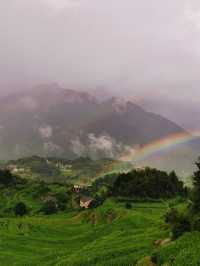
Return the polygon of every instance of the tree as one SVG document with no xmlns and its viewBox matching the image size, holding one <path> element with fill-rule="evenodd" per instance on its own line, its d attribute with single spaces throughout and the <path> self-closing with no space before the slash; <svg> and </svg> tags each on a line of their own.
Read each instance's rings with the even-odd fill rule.
<svg viewBox="0 0 200 266">
<path fill-rule="evenodd" d="M 53 200 L 49 200 L 45 202 L 43 207 L 42 210 L 46 215 L 49 215 L 57 212 L 58 210 L 57 203 Z"/>
<path fill-rule="evenodd" d="M 191 226 L 189 217 L 187 213 L 182 213 L 180 212 L 176 209 L 172 208 L 166 213 L 165 217 L 165 221 L 169 226 L 171 228 L 172 238 L 175 239 L 182 235 L 182 234 L 191 230 Z"/>
<path fill-rule="evenodd" d="M 34 198 L 36 199 L 41 197 L 44 196 L 50 192 L 50 190 L 48 186 L 48 184 L 47 184 L 43 181 L 42 181 L 36 185 L 35 192 L 33 194 Z"/>
<path fill-rule="evenodd" d="M 20 202 L 16 203 L 16 204 L 14 208 L 14 212 L 16 216 L 23 216 L 28 213 L 28 211 L 26 206 L 23 202 Z"/>
<path fill-rule="evenodd" d="M 9 170 L 0 170 L 0 184 L 5 186 L 14 185 L 16 184 L 16 179 Z"/>
<path fill-rule="evenodd" d="M 111 194 L 118 197 L 145 198 L 151 198 L 155 199 L 160 198 L 168 198 L 173 197 L 178 195 L 183 196 L 185 191 L 183 186 L 183 182 L 180 181 L 174 171 L 169 174 L 166 172 L 155 169 L 147 168 L 139 170 L 132 170 L 131 172 L 119 174 L 111 188 Z"/>
<path fill-rule="evenodd" d="M 200 210 L 200 158 L 199 156 L 197 163 L 196 161 L 197 170 L 198 171 L 194 172 L 193 177 L 193 186 L 192 201 L 193 204 L 192 207 L 194 211 L 195 212 L 199 212 Z"/>
<path fill-rule="evenodd" d="M 58 191 L 55 195 L 57 206 L 58 209 L 63 211 L 64 209 L 65 211 L 67 203 L 69 200 L 69 194 L 68 196 L 67 192 L 61 191 L 59 193 Z"/>
<path fill-rule="evenodd" d="M 132 208 L 132 204 L 128 202 L 125 204 L 126 209 L 131 209 Z"/>
</svg>

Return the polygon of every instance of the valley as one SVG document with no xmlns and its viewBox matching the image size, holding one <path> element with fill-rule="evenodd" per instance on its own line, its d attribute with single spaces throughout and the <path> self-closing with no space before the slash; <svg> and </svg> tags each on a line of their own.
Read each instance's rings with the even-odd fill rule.
<svg viewBox="0 0 200 266">
<path fill-rule="evenodd" d="M 172 241 L 170 235 L 170 228 L 164 220 L 166 214 L 172 207 L 183 211 L 187 206 L 186 191 L 174 172 L 168 173 L 154 169 L 133 169 L 126 173 L 109 173 L 94 180 L 88 185 L 77 187 L 71 183 L 48 180 L 33 177 L 21 175 L 22 168 L 14 168 L 12 173 L 7 169 L 0 170 L 0 260 L 2 266 L 14 265 L 18 266 L 29 265 L 34 266 L 38 265 L 80 266 L 84 265 L 91 266 L 129 265 L 148 266 L 154 256 L 163 262 L 169 262 L 169 257 L 165 255 L 168 251 L 174 254 L 174 244 L 179 249 L 180 240 Z M 17 161 L 18 167 L 33 166 L 46 162 L 47 158 L 31 157 Z M 84 197 L 89 197 L 93 200 L 91 205 L 80 205 Z M 170 239 L 167 245 L 158 243 L 164 243 L 166 239 Z M 163 265 L 161 263 L 155 265 Z"/>
<path fill-rule="evenodd" d="M 200 57 L 200 0 L 170 0 L 166 1 L 128 0 L 0 0 L 0 266 L 200 266 L 200 79 L 199 75 Z"/>
</svg>

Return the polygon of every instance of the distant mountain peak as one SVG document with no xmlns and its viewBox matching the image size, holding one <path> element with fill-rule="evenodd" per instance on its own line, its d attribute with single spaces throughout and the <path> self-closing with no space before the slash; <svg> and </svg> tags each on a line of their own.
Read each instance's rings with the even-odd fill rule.
<svg viewBox="0 0 200 266">
<path fill-rule="evenodd" d="M 161 116 L 156 114 L 147 112 L 139 106 L 131 99 L 126 99 L 114 97 L 100 101 L 94 96 L 87 92 L 69 89 L 65 89 L 54 83 L 36 86 L 35 88 L 11 95 L 1 100 L 0 109 L 0 159 L 9 159 L 28 156 L 35 154 L 42 156 L 60 156 L 70 158 L 75 158 L 79 156 L 110 157 L 117 158 L 118 154 L 133 148 L 136 145 L 144 145 L 158 139 L 164 138 L 169 135 L 185 131 L 176 124 Z"/>
</svg>

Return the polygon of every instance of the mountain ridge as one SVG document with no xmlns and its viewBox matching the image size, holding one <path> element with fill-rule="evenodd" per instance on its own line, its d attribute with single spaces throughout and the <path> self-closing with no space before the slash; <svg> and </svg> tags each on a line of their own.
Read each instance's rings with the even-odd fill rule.
<svg viewBox="0 0 200 266">
<path fill-rule="evenodd" d="M 52 157 L 56 156 L 65 158 L 90 157 L 94 159 L 103 158 L 118 158 L 121 154 L 125 153 L 130 149 L 147 144 L 153 141 L 167 137 L 168 135 L 187 132 L 183 128 L 158 114 L 148 112 L 144 109 L 131 101 L 121 99 L 114 97 L 100 102 L 92 95 L 86 92 L 65 89 L 56 84 L 39 85 L 31 90 L 10 95 L 0 100 L 0 160 L 6 160 L 35 155 Z"/>
</svg>

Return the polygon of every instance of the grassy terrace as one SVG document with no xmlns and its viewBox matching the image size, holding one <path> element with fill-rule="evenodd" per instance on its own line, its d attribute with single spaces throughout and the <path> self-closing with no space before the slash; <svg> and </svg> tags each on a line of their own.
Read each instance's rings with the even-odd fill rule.
<svg viewBox="0 0 200 266">
<path fill-rule="evenodd" d="M 123 203 L 115 203 L 109 200 L 102 206 L 95 210 L 84 211 L 80 213 L 58 214 L 49 216 L 14 218 L 0 218 L 0 259 L 1 265 L 17 265 L 21 266 L 38 265 L 50 265 L 83 266 L 96 265 L 100 266 L 123 265 L 123 266 L 134 265 L 141 258 L 152 253 L 154 249 L 153 244 L 154 240 L 165 237 L 169 234 L 163 225 L 163 216 L 168 207 L 168 202 L 144 203 L 133 203 L 132 209 L 126 209 Z"/>
</svg>

